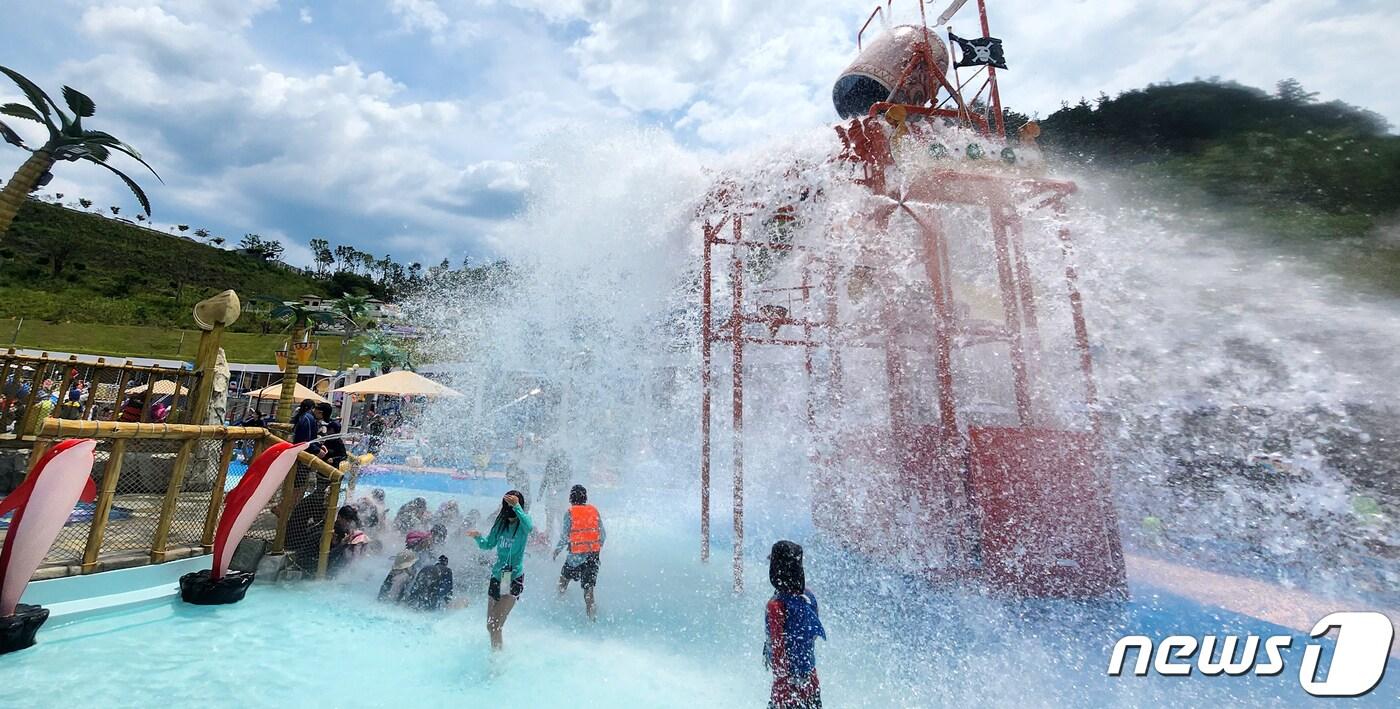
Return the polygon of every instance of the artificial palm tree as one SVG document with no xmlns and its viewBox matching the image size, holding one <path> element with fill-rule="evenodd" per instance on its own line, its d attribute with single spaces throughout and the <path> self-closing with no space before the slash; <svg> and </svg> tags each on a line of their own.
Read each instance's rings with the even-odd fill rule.
<svg viewBox="0 0 1400 709">
<path fill-rule="evenodd" d="M 411 360 L 411 353 L 387 336 L 382 334 L 368 340 L 361 345 L 358 356 L 370 358 L 370 368 L 383 374 L 387 374 L 395 368 L 414 370 Z"/>
<path fill-rule="evenodd" d="M 24 76 L 1 65 L 0 71 L 17 84 L 31 105 L 12 103 L 0 105 L 0 114 L 41 123 L 48 130 L 49 138 L 41 147 L 29 148 L 16 132 L 0 120 L 0 139 L 31 153 L 0 193 L 0 235 L 6 233 L 27 195 L 51 179 L 50 170 L 55 162 L 85 160 L 113 172 L 130 188 L 147 214 L 151 212 L 149 200 L 138 184 L 125 174 L 107 163 L 113 150 L 121 152 L 138 161 L 160 179 L 152 167 L 144 161 L 136 150 L 108 133 L 83 128 L 82 120 L 95 114 L 95 104 L 90 98 L 66 85 L 62 91 L 67 106 L 74 114 L 71 118 L 40 88 Z"/>
<path fill-rule="evenodd" d="M 330 312 L 313 310 L 300 303 L 288 303 L 275 296 L 263 295 L 254 299 L 273 305 L 269 315 L 272 319 L 288 321 L 287 328 L 290 332 L 289 343 L 307 342 L 316 325 L 327 324 L 335 321 L 337 316 Z M 290 423 L 299 363 L 289 352 L 287 358 L 276 414 L 276 420 L 283 423 Z"/>
<path fill-rule="evenodd" d="M 368 297 L 360 296 L 345 295 L 333 302 L 332 306 L 333 310 L 342 322 L 343 333 L 338 371 L 343 372 L 345 368 L 345 354 L 351 340 L 365 328 L 363 320 L 368 313 Z"/>
</svg>

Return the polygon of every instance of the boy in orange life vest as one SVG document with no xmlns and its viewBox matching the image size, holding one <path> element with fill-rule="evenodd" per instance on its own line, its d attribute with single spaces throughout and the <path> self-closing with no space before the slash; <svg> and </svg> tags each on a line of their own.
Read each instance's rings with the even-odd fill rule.
<svg viewBox="0 0 1400 709">
<path fill-rule="evenodd" d="M 571 580 L 578 580 L 583 588 L 587 614 L 590 620 L 596 621 L 596 606 L 594 593 L 600 561 L 600 552 L 606 536 L 601 518 L 596 508 L 587 503 L 587 490 L 581 485 L 575 485 L 571 488 L 569 497 L 571 506 L 563 518 L 561 533 L 553 555 L 556 560 L 560 552 L 567 548 L 569 552 L 561 572 L 558 588 L 561 598 L 566 591 Z"/>
</svg>

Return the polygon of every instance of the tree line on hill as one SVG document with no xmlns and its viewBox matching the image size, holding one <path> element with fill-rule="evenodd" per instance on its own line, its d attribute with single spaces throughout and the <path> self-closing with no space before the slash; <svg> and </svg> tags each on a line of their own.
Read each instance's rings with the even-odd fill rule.
<svg viewBox="0 0 1400 709">
<path fill-rule="evenodd" d="M 1390 133 L 1386 120 L 1374 112 L 1339 101 L 1320 102 L 1295 79 L 1280 81 L 1272 92 L 1212 78 L 1177 84 L 1165 83 L 1065 106 L 1039 122 L 1043 130 L 1040 143 L 1051 153 L 1064 158 L 1166 178 L 1177 187 L 1189 187 L 1221 204 L 1245 208 L 1265 217 L 1282 232 L 1329 238 L 1374 236 L 1400 220 L 1400 137 Z M 1029 119 L 1008 111 L 1008 127 L 1017 126 Z"/>
<path fill-rule="evenodd" d="M 451 283 L 488 281 L 508 271 L 503 261 L 475 264 L 468 255 L 456 269 L 446 257 L 438 264 L 426 267 L 420 262 L 399 263 L 389 253 L 379 257 L 345 244 L 332 244 L 327 238 L 315 237 L 309 241 L 314 263 L 310 268 L 299 268 L 283 262 L 285 247 L 279 240 L 248 232 L 234 246 L 234 252 L 280 268 L 294 270 L 323 283 L 326 296 L 365 295 L 389 302 L 423 288 Z M 73 238 L 50 237 L 41 246 L 42 257 L 54 280 L 63 277 L 65 268 L 72 264 Z M 84 198 L 65 200 L 65 193 L 38 193 L 31 196 L 31 200 L 98 217 L 107 217 L 103 209 L 93 209 L 94 201 Z M 229 240 L 204 228 L 192 229 L 187 223 L 168 226 L 168 233 L 220 249 L 224 249 Z M 136 214 L 137 224 L 122 218 L 120 206 L 108 207 L 113 221 L 162 233 L 148 224 L 144 214 Z"/>
</svg>

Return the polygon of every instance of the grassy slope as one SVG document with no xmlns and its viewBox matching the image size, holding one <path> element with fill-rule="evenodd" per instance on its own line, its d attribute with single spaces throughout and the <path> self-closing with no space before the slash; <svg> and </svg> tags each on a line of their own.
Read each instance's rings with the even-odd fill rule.
<svg viewBox="0 0 1400 709">
<path fill-rule="evenodd" d="M 17 319 L 0 319 L 0 347 L 14 347 L 86 354 L 193 360 L 200 335 L 199 331 L 149 326 L 111 325 L 84 323 L 55 323 L 26 319 L 21 325 Z M 223 345 L 228 359 L 233 362 L 273 364 L 275 360 L 274 352 L 285 344 L 285 335 L 229 332 L 224 335 Z M 319 345 L 314 365 L 332 369 L 339 365 L 341 341 L 338 337 L 316 338 Z M 354 361 L 355 345 L 353 341 L 346 354 L 348 363 Z M 14 337 L 17 326 L 20 334 Z"/>
<path fill-rule="evenodd" d="M 325 289 L 301 272 L 184 238 L 164 234 L 113 219 L 30 200 L 24 206 L 7 234 L 0 237 L 0 317 L 23 317 L 37 320 L 182 327 L 191 326 L 190 310 L 195 301 L 232 287 L 247 301 L 254 295 L 271 294 L 291 298 L 307 292 L 319 293 Z M 235 329 L 255 331 L 260 323 L 246 313 Z M 61 272 L 54 277 L 54 260 L 62 260 Z"/>
<path fill-rule="evenodd" d="M 1390 234 L 1400 222 L 1400 138 L 1387 132 L 1383 119 L 1367 111 L 1340 103 L 1316 103 L 1305 97 L 1288 97 L 1230 83 L 1201 81 L 1152 87 L 1063 108 L 1042 121 L 1044 146 L 1064 158 L 1081 160 L 1139 178 L 1148 192 L 1170 200 L 1189 210 L 1208 210 L 1240 230 L 1273 237 L 1280 247 L 1312 256 L 1359 287 L 1400 294 L 1400 246 Z"/>
<path fill-rule="evenodd" d="M 262 335 L 259 315 L 250 312 L 247 303 L 256 295 L 273 294 L 290 299 L 304 293 L 323 293 L 324 286 L 297 271 L 187 239 L 150 230 L 129 223 L 31 200 L 22 209 L 7 235 L 0 237 L 0 345 L 80 353 L 192 360 L 199 333 L 192 329 L 191 308 L 198 300 L 231 287 L 245 300 L 245 315 L 223 341 L 230 361 L 272 363 L 285 338 L 277 334 Z M 317 364 L 334 368 L 339 361 L 340 339 L 320 338 Z M 54 276 L 54 259 L 62 259 L 62 269 Z M 17 318 L 25 318 L 16 340 Z"/>
</svg>

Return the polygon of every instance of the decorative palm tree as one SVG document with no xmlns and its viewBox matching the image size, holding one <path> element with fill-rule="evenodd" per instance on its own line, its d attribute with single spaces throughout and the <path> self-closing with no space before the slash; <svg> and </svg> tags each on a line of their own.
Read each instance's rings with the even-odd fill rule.
<svg viewBox="0 0 1400 709">
<path fill-rule="evenodd" d="M 368 298 L 364 296 L 345 295 L 333 302 L 333 312 L 340 318 L 344 333 L 340 350 L 340 361 L 337 370 L 343 372 L 346 351 L 351 340 L 365 327 L 362 321 L 368 313 Z"/>
<path fill-rule="evenodd" d="M 357 356 L 369 358 L 371 370 L 387 374 L 395 368 L 414 370 L 410 352 L 384 334 L 372 338 L 362 344 Z"/>
<path fill-rule="evenodd" d="M 253 300 L 269 303 L 272 307 L 268 315 L 273 319 L 287 321 L 286 329 L 290 331 L 288 350 L 292 349 L 289 344 L 308 342 L 311 334 L 317 325 L 327 324 L 336 321 L 337 314 L 325 311 L 312 310 L 300 303 L 287 303 L 277 296 L 261 295 Z M 290 423 L 299 365 L 297 358 L 288 353 L 276 415 L 276 420 L 285 423 Z"/>
<path fill-rule="evenodd" d="M 82 120 L 95 114 L 95 104 L 89 97 L 68 86 L 63 87 L 62 93 L 68 108 L 75 114 L 71 118 L 41 89 L 26 77 L 2 65 L 0 71 L 17 84 L 31 105 L 8 103 L 0 106 L 0 114 L 41 123 L 48 130 L 49 138 L 41 147 L 29 148 L 16 132 L 0 120 L 0 139 L 31 153 L 0 193 L 0 235 L 6 233 L 28 193 L 47 183 L 52 177 L 50 170 L 55 162 L 85 160 L 113 172 L 130 188 L 147 214 L 151 211 L 148 198 L 134 180 L 107 163 L 113 150 L 124 153 L 139 162 L 160 179 L 152 167 L 144 161 L 135 149 L 108 133 L 83 128 Z"/>
</svg>

